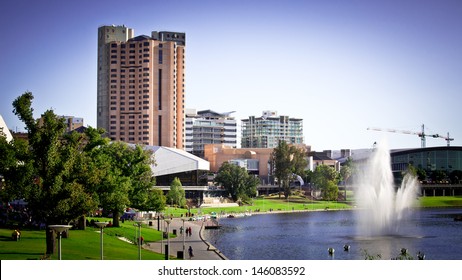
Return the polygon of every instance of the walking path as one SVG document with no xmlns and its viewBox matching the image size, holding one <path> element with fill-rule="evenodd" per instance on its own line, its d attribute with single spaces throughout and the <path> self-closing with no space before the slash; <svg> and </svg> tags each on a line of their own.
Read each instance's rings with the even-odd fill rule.
<svg viewBox="0 0 462 280">
<path fill-rule="evenodd" d="M 161 241 L 148 243 L 142 246 L 145 249 L 152 250 L 152 251 L 164 254 L 165 252 L 165 245 L 170 244 L 169 255 L 175 258 L 177 257 L 177 252 L 183 251 L 183 243 L 185 247 L 184 252 L 185 259 L 189 260 L 188 249 L 190 245 L 193 249 L 193 255 L 192 260 L 225 260 L 227 259 L 218 249 L 214 247 L 203 238 L 202 232 L 204 229 L 204 223 L 201 221 L 184 221 L 184 227 L 187 228 L 191 227 L 191 236 L 185 234 L 184 230 L 180 234 L 180 229 L 183 225 L 182 219 L 178 218 L 173 218 L 169 226 L 169 232 L 173 234 L 173 230 L 176 230 L 177 237 L 173 238 L 170 238 L 169 242 L 165 239 Z M 154 222 L 152 227 L 157 229 L 157 222 Z"/>
</svg>

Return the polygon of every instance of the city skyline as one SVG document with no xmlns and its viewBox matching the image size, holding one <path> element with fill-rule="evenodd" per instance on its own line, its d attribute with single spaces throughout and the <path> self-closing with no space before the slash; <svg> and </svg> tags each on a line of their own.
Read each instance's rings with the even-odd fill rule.
<svg viewBox="0 0 462 280">
<path fill-rule="evenodd" d="M 421 125 L 425 124 L 427 134 L 450 134 L 454 146 L 462 146 L 462 130 L 458 122 L 462 88 L 462 54 L 459 49 L 462 44 L 462 4 L 458 1 L 364 1 L 177 1 L 173 3 L 157 3 L 153 1 L 134 1 L 129 5 L 124 1 L 40 1 L 25 1 L 4 1 L 0 5 L 4 15 L 0 20 L 5 29 L 0 48 L 0 90 L 2 98 L 0 112 L 10 129 L 23 131 L 24 126 L 12 112 L 12 101 L 27 90 L 35 95 L 33 105 L 35 117 L 52 108 L 57 115 L 73 115 L 83 118 L 86 126 L 96 127 L 97 52 L 97 28 L 104 25 L 125 25 L 133 28 L 136 34 L 150 34 L 151 30 L 185 32 L 188 36 L 185 100 L 185 108 L 222 112 L 237 111 L 234 115 L 238 122 L 250 116 L 259 116 L 264 110 L 275 110 L 279 114 L 303 119 L 305 143 L 314 150 L 371 148 L 374 142 L 387 138 L 390 148 L 420 148 L 420 138 L 416 135 L 369 131 L 368 126 L 420 132 Z M 447 145 L 444 139 L 427 138 L 427 147 Z"/>
</svg>

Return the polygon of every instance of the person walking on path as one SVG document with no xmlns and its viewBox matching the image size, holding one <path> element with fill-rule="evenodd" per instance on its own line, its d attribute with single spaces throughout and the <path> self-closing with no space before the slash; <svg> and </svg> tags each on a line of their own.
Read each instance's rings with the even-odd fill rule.
<svg viewBox="0 0 462 280">
<path fill-rule="evenodd" d="M 194 258 L 193 250 L 192 246 L 189 246 L 188 253 L 189 251 L 189 257 L 191 260 L 193 256 Z"/>
<path fill-rule="evenodd" d="M 184 260 L 221 260 L 225 259 L 227 258 L 215 250 L 210 250 L 210 244 L 201 238 L 201 229 L 204 230 L 201 222 L 190 222 L 189 224 L 183 225 L 183 221 L 180 219 L 174 219 L 170 225 L 171 228 L 179 228 L 183 226 L 184 233 L 187 236 L 181 236 L 179 235 L 173 238 L 170 238 L 170 252 L 184 251 Z M 149 242 L 146 238 L 143 247 L 148 250 L 163 254 L 165 251 L 163 250 L 166 242 L 166 238 L 154 242 Z M 190 259 L 189 254 L 189 249 L 190 245 L 195 245 L 191 246 L 193 258 Z M 191 236 L 189 229 L 191 226 Z"/>
</svg>

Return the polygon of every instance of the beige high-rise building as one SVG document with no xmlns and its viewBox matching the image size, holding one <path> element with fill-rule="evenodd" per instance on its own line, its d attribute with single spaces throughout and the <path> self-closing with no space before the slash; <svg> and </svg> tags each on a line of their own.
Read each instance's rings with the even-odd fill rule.
<svg viewBox="0 0 462 280">
<path fill-rule="evenodd" d="M 98 30 L 98 65 L 97 126 L 106 130 L 110 139 L 156 146 L 163 146 L 184 149 L 184 113 L 185 33 L 171 32 L 152 32 L 150 36 L 143 35 L 134 37 L 133 29 L 122 26 L 101 26 Z"/>
</svg>

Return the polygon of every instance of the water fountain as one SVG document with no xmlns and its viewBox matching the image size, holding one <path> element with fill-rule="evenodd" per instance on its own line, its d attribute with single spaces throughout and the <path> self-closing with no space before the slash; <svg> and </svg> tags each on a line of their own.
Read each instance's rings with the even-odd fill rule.
<svg viewBox="0 0 462 280">
<path fill-rule="evenodd" d="M 417 178 L 409 174 L 404 176 L 401 186 L 396 191 L 391 167 L 390 154 L 385 142 L 381 142 L 374 150 L 366 166 L 363 170 L 358 179 L 357 189 L 355 191 L 360 212 L 358 210 L 359 219 L 358 223 L 360 236 L 370 236 L 399 235 L 399 224 L 404 221 L 407 211 L 415 202 L 418 184 Z"/>
</svg>

